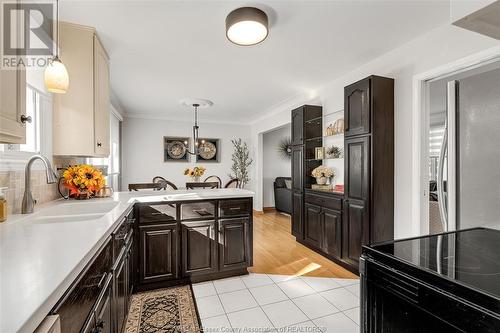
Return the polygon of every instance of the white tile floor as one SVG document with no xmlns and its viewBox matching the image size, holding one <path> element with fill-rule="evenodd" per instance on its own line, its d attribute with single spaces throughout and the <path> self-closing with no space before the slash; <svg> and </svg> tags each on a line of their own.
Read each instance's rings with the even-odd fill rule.
<svg viewBox="0 0 500 333">
<path fill-rule="evenodd" d="M 352 333 L 359 332 L 359 279 L 346 279 L 257 274 L 251 274 L 247 276 L 237 277 L 192 285 L 199 313 L 205 333 L 240 332 L 299 332 Z"/>
</svg>

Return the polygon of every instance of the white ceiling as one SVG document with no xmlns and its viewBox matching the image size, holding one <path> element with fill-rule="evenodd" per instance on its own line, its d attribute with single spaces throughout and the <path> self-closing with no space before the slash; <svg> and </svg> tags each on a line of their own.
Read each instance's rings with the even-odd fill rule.
<svg viewBox="0 0 500 333">
<path fill-rule="evenodd" d="M 143 114 L 148 116 L 176 119 L 192 119 L 192 111 L 179 105 L 179 100 L 186 97 L 208 98 L 216 104 L 211 109 L 199 111 L 201 120 L 236 122 L 248 122 L 261 117 L 273 106 L 296 95 L 310 92 L 338 76 L 388 51 L 437 26 L 449 22 L 449 1 L 268 1 L 261 3 L 234 1 L 80 1 L 61 0 L 60 5 L 61 19 L 95 27 L 111 59 L 111 81 L 112 89 L 128 113 Z M 270 36 L 261 44 L 249 47 L 235 46 L 225 39 L 225 16 L 236 7 L 252 5 L 265 10 L 271 18 Z"/>
</svg>

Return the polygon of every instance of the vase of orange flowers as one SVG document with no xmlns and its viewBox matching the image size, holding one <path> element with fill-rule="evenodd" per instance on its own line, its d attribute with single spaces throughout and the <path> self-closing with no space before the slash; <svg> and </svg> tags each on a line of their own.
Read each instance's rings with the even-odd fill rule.
<svg viewBox="0 0 500 333">
<path fill-rule="evenodd" d="M 69 189 L 70 197 L 78 199 L 88 199 L 96 194 L 96 192 L 102 189 L 105 185 L 105 180 L 101 171 L 91 165 L 81 164 L 82 165 L 70 166 L 63 172 L 64 186 Z"/>
<path fill-rule="evenodd" d="M 200 166 L 196 166 L 193 168 L 186 168 L 184 172 L 184 175 L 191 177 L 194 182 L 198 182 L 200 181 L 200 177 L 203 176 L 206 170 L 204 167 Z"/>
</svg>

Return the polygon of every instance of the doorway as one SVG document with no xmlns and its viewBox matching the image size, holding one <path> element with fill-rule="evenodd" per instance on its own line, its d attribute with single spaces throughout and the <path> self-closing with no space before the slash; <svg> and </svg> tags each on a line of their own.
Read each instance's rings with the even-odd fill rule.
<svg viewBox="0 0 500 333">
<path fill-rule="evenodd" d="M 500 60 L 494 59 L 425 81 L 425 93 L 426 99 L 422 139 L 423 145 L 422 174 L 423 198 L 421 198 L 421 230 L 427 230 L 431 234 L 498 223 L 496 218 L 500 212 L 500 172 L 497 166 L 500 162 L 500 152 L 498 148 L 500 120 Z"/>
</svg>

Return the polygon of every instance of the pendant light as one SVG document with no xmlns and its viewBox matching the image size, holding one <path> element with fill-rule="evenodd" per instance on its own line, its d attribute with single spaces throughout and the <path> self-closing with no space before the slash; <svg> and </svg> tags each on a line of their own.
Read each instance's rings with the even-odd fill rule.
<svg viewBox="0 0 500 333">
<path fill-rule="evenodd" d="M 44 77 L 46 87 L 49 92 L 62 94 L 67 92 L 69 84 L 69 76 L 67 70 L 65 66 L 59 58 L 59 0 L 56 0 L 56 49 L 54 57 L 50 60 L 45 70 Z"/>
<path fill-rule="evenodd" d="M 245 46 L 255 45 L 263 41 L 268 35 L 268 18 L 265 12 L 255 7 L 242 7 L 232 11 L 226 18 L 226 36 L 234 44 Z"/>
<path fill-rule="evenodd" d="M 202 99 L 185 99 L 180 101 L 181 105 L 194 108 L 194 115 L 193 138 L 193 145 L 191 151 L 187 141 L 184 142 L 185 148 L 186 148 L 186 152 L 195 156 L 200 154 L 200 150 L 204 149 L 205 140 L 199 140 L 199 136 L 198 132 L 199 128 L 198 123 L 198 108 L 205 108 L 213 106 L 213 102 L 208 100 Z"/>
</svg>

